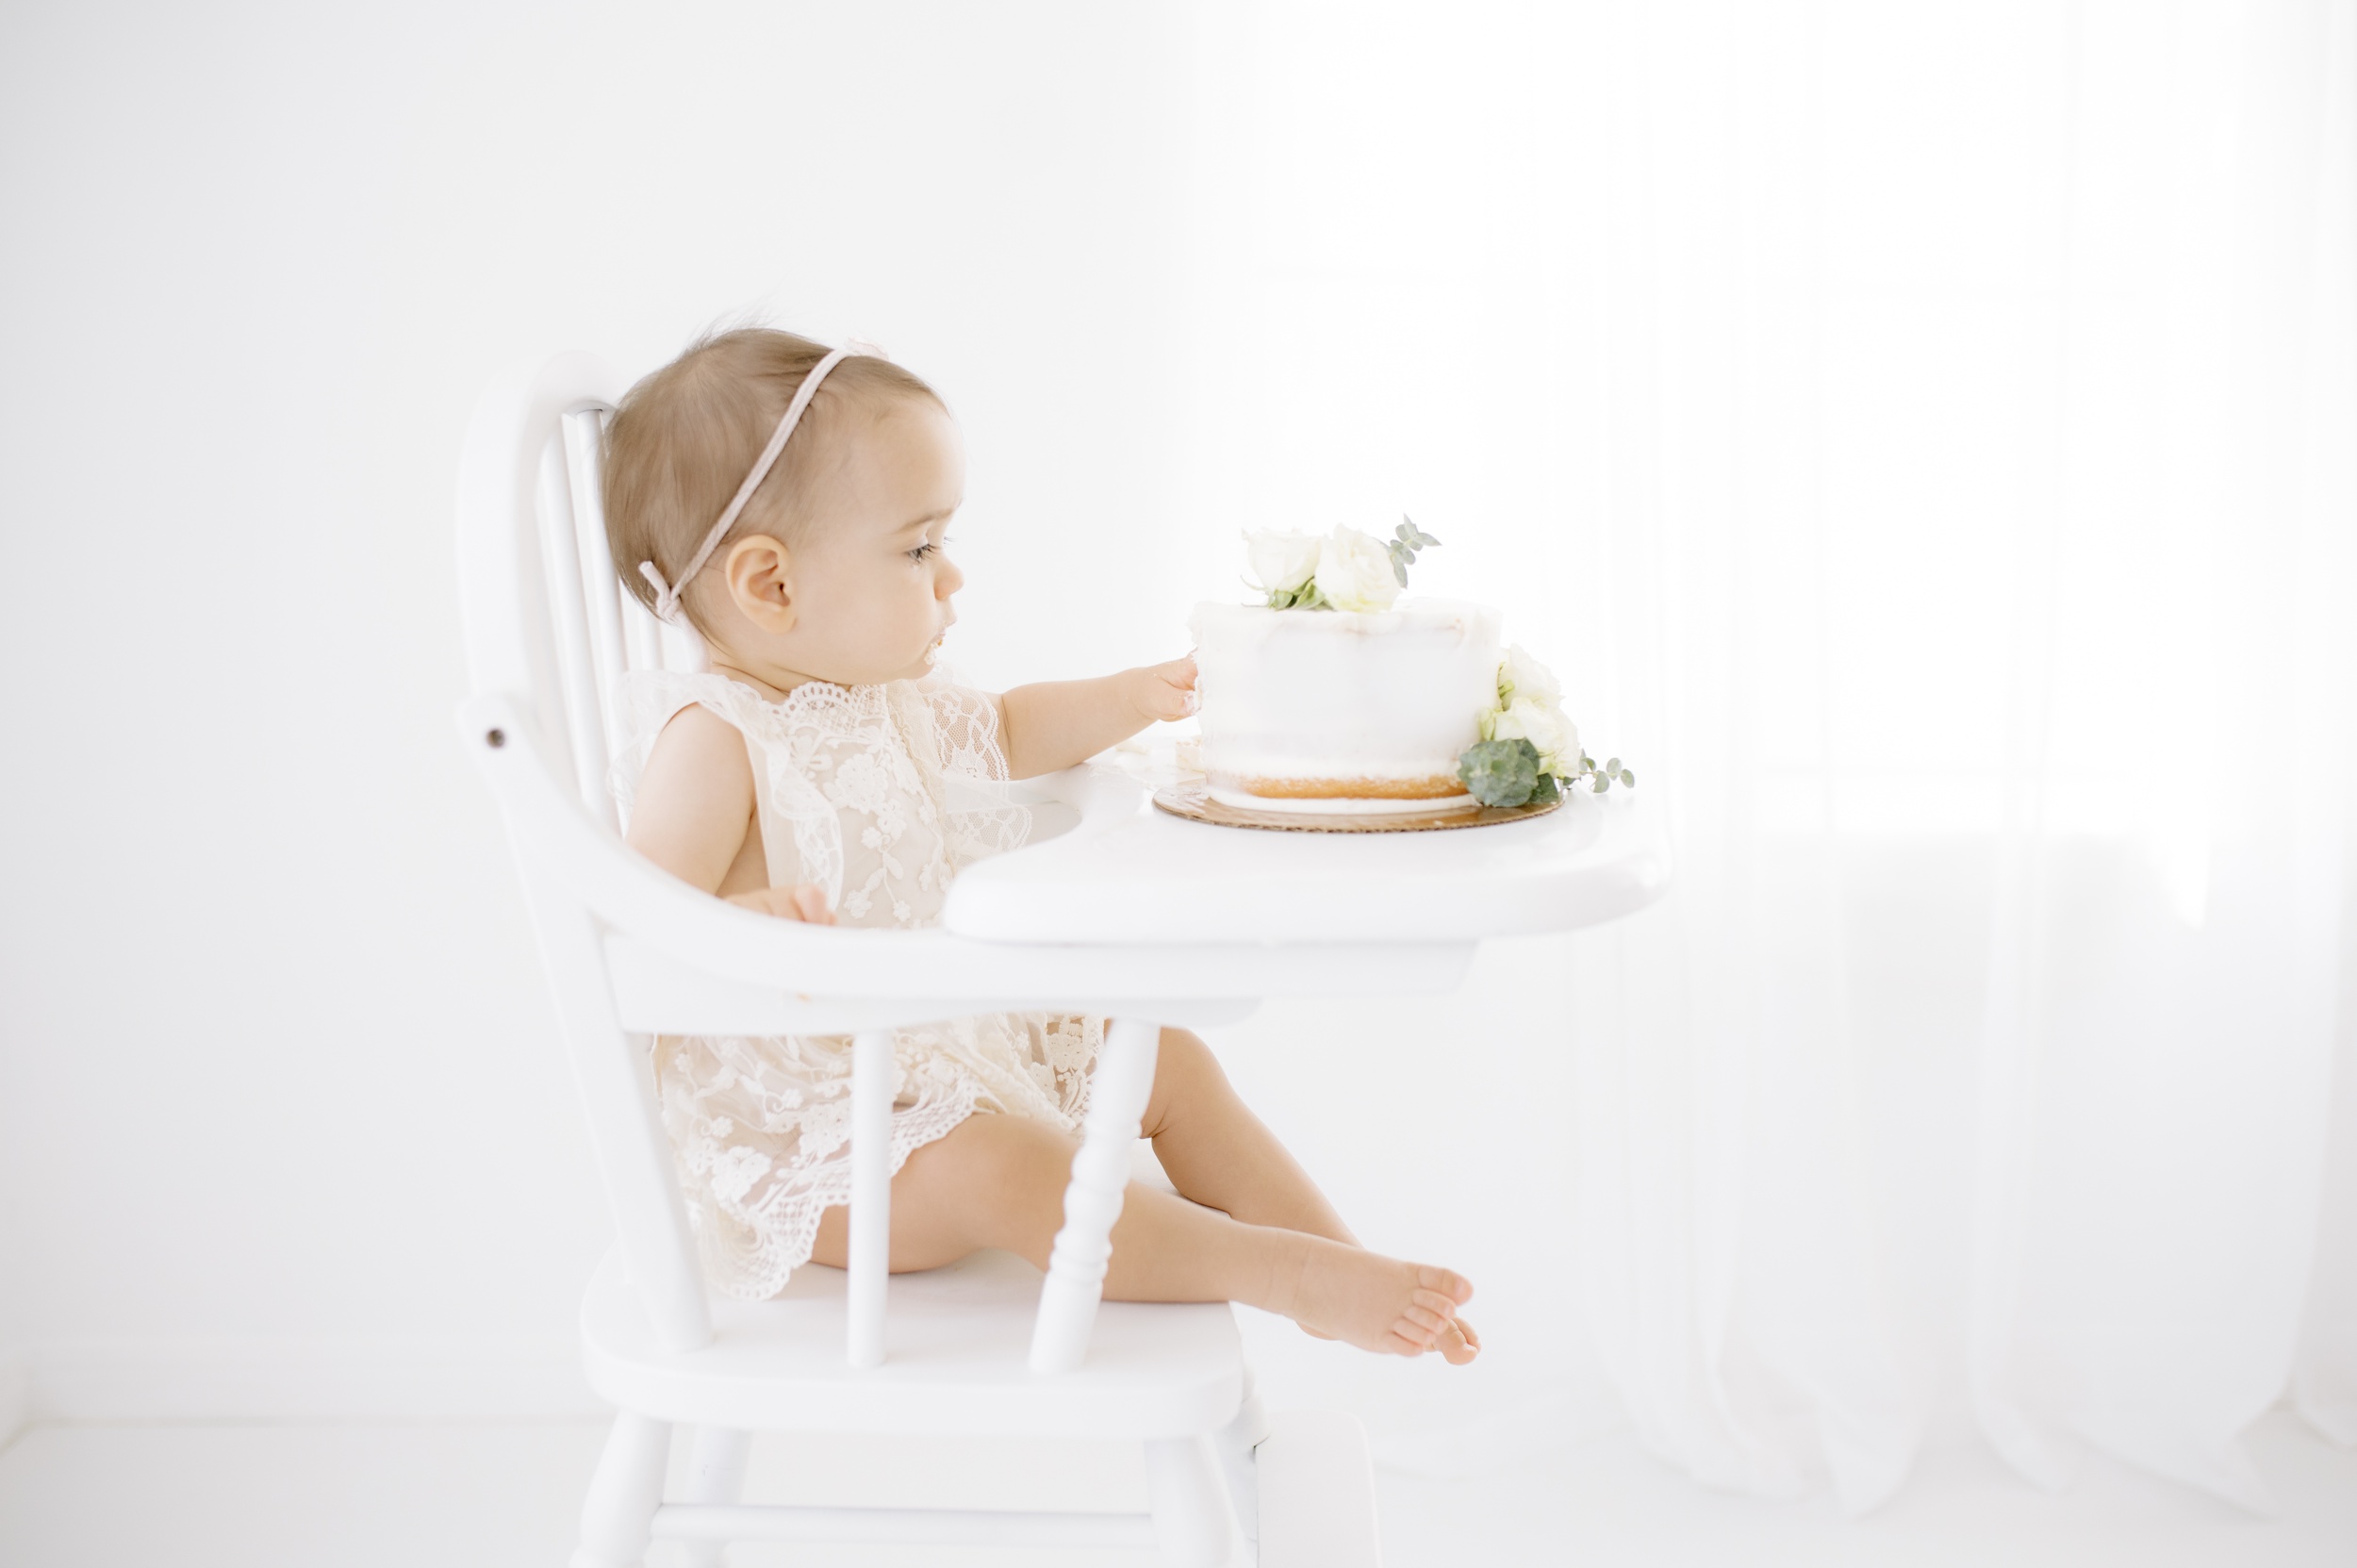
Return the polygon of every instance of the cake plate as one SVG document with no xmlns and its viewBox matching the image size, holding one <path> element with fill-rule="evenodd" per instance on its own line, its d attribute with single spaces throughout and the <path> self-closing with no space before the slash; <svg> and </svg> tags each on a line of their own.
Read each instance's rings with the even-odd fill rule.
<svg viewBox="0 0 2357 1568">
<path fill-rule="evenodd" d="M 1513 807 L 1484 807 L 1441 811 L 1409 808 L 1391 812 L 1321 815 L 1235 807 L 1213 798 L 1200 778 L 1155 791 L 1152 803 L 1160 810 L 1180 817 L 1224 827 L 1315 834 L 1398 834 L 1488 826 L 1522 820 L 1557 811 L 1562 799 Z"/>
</svg>

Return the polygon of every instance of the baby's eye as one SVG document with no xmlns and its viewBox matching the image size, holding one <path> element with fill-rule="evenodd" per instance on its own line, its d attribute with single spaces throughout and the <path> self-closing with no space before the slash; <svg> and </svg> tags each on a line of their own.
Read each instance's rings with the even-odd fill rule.
<svg viewBox="0 0 2357 1568">
<path fill-rule="evenodd" d="M 920 564 L 941 548 L 938 542 L 928 542 L 906 552 L 912 560 Z"/>
</svg>

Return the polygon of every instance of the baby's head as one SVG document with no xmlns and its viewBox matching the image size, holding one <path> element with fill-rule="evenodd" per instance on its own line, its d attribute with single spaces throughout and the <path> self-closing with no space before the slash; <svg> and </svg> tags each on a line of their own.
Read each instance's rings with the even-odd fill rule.
<svg viewBox="0 0 2357 1568">
<path fill-rule="evenodd" d="M 848 355 L 827 372 L 773 464 L 699 569 L 694 560 L 768 444 L 799 388 L 831 351 L 793 334 L 750 327 L 705 338 L 629 390 L 605 431 L 603 483 L 608 542 L 624 587 L 659 614 L 659 590 L 642 563 L 678 592 L 678 609 L 711 644 L 716 661 L 783 688 L 807 678 L 858 685 L 923 674 L 952 615 L 948 600 L 964 580 L 939 551 L 943 534 L 963 497 L 964 467 L 958 434 L 940 400 L 921 379 L 879 355 Z"/>
</svg>

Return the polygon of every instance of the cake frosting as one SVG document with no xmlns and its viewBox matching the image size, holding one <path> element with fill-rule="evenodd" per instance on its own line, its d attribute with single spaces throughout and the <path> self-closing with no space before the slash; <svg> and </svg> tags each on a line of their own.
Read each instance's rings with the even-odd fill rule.
<svg viewBox="0 0 2357 1568">
<path fill-rule="evenodd" d="M 1438 599 L 1410 599 L 1373 611 L 1277 609 L 1225 603 L 1201 603 L 1192 617 L 1200 699 L 1200 759 L 1211 798 L 1232 807 L 1268 811 L 1335 814 L 1470 810 L 1478 804 L 1459 777 L 1459 755 L 1480 739 L 1480 717 L 1496 707 L 1501 650 L 1501 617 L 1486 606 Z"/>
</svg>

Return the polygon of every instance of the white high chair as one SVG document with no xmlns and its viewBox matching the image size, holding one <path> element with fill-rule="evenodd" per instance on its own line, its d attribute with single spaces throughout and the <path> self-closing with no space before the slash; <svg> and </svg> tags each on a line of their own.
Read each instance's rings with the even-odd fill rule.
<svg viewBox="0 0 2357 1568">
<path fill-rule="evenodd" d="M 460 581 L 472 690 L 457 720 L 509 831 L 618 1239 L 581 1309 L 585 1362 L 592 1387 L 620 1409 L 585 1502 L 575 1568 L 636 1563 L 653 1537 L 686 1540 L 692 1562 L 715 1563 L 729 1539 L 1156 1547 L 1174 1568 L 1376 1568 L 1379 1556 L 1365 1440 L 1350 1417 L 1263 1411 L 1228 1305 L 1098 1303 L 1162 1027 L 1232 1023 L 1266 996 L 1434 992 L 1456 984 L 1479 937 L 1590 923 L 1640 906 L 1662 886 L 1662 858 L 1625 810 L 1587 801 L 1530 823 L 1440 834 L 1351 835 L 1351 841 L 1208 829 L 1153 814 L 1136 784 L 1084 767 L 1034 783 L 1032 844 L 963 873 L 937 929 L 905 932 L 806 926 L 746 912 L 669 878 L 623 846 L 607 785 L 615 683 L 630 668 L 701 668 L 701 649 L 619 592 L 605 543 L 597 465 L 601 423 L 624 387 L 599 360 L 569 354 L 489 388 L 470 425 L 457 494 Z M 891 1280 L 886 1316 L 892 1027 L 1028 1006 L 1099 1012 L 1111 1019 L 1047 1274 L 1000 1252 Z M 808 1265 L 770 1302 L 709 1301 L 652 1097 L 651 1035 L 841 1032 L 853 1036 L 849 1269 Z M 750 1437 L 755 1431 L 1065 1436 L 1142 1443 L 1151 1508 L 1144 1514 L 745 1506 L 738 1502 Z M 673 1428 L 694 1428 L 693 1461 L 682 1496 L 664 1496 Z"/>
</svg>

